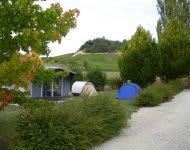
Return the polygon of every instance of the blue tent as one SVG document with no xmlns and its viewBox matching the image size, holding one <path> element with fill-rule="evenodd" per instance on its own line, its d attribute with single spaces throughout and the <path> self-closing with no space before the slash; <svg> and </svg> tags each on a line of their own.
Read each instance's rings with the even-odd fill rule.
<svg viewBox="0 0 190 150">
<path fill-rule="evenodd" d="M 119 90 L 116 98 L 119 99 L 125 100 L 129 100 L 133 99 L 138 96 L 141 90 L 142 90 L 140 86 L 134 83 L 130 83 L 128 84 L 124 84 Z"/>
</svg>

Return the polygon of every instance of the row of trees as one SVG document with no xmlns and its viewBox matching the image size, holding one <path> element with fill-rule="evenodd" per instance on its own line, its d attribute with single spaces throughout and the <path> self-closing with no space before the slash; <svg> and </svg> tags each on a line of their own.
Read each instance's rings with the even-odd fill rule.
<svg viewBox="0 0 190 150">
<path fill-rule="evenodd" d="M 130 80 L 144 86 L 155 81 L 156 76 L 160 76 L 161 78 L 166 80 L 171 79 L 177 78 L 189 74 L 190 72 L 190 26 L 189 22 L 190 18 L 190 4 L 189 0 L 173 0 L 169 1 L 165 0 L 158 0 L 158 9 L 160 16 L 157 27 L 158 39 L 157 43 L 151 36 L 150 32 L 142 28 L 144 27 L 138 27 L 136 33 L 132 37 L 130 41 L 126 47 L 123 47 L 123 53 L 121 58 L 119 62 L 120 72 L 121 70 L 121 76 L 124 81 Z"/>
<path fill-rule="evenodd" d="M 105 38 L 105 37 L 101 38 L 97 38 L 93 40 L 89 40 L 84 43 L 80 48 L 79 50 L 80 50 L 90 53 L 99 53 L 110 52 L 114 52 L 119 51 L 121 47 L 123 44 L 123 42 L 118 41 L 114 41 L 106 39 Z"/>
</svg>

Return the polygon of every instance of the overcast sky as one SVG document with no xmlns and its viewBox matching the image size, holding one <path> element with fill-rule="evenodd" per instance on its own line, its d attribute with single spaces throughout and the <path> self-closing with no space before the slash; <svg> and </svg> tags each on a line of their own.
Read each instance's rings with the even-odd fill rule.
<svg viewBox="0 0 190 150">
<path fill-rule="evenodd" d="M 44 8 L 49 7 L 51 3 L 59 2 L 64 10 L 76 8 L 80 10 L 80 15 L 78 19 L 77 26 L 75 29 L 68 33 L 68 35 L 62 40 L 62 44 L 54 43 L 48 45 L 52 51 L 50 56 L 54 56 L 68 53 L 72 53 L 78 50 L 85 41 L 99 37 L 106 37 L 107 39 L 116 40 L 130 39 L 136 30 L 137 26 L 142 25 L 146 29 L 150 31 L 153 37 L 156 37 L 156 24 L 159 16 L 158 15 L 156 5 L 156 0 L 48 0 L 45 2 L 40 2 L 40 5 Z"/>
</svg>

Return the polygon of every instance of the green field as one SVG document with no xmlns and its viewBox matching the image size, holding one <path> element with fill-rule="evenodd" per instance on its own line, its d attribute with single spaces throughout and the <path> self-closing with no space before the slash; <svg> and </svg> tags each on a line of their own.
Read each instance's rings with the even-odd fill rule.
<svg viewBox="0 0 190 150">
<path fill-rule="evenodd" d="M 103 54 L 81 54 L 74 56 L 72 55 L 74 54 L 68 54 L 54 57 L 44 58 L 43 59 L 46 65 L 53 66 L 59 66 L 66 67 L 70 68 L 70 65 L 75 65 L 80 67 L 83 69 L 84 65 L 84 61 L 88 61 L 89 65 L 93 67 L 99 66 L 98 67 L 103 71 L 117 71 L 119 70 L 118 65 L 118 61 L 120 54 L 112 53 L 107 53 Z"/>
</svg>

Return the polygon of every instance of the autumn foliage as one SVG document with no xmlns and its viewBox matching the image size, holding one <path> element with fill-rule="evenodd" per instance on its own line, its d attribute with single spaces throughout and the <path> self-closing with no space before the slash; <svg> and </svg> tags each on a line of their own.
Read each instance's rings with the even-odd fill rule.
<svg viewBox="0 0 190 150">
<path fill-rule="evenodd" d="M 0 109 L 4 108 L 14 97 L 13 92 L 20 87 L 27 89 L 29 84 L 34 78 L 36 74 L 36 70 L 44 65 L 38 55 L 47 55 L 51 52 L 48 46 L 48 43 L 53 42 L 61 42 L 62 38 L 65 37 L 70 30 L 76 27 L 76 19 L 80 13 L 77 9 L 69 10 L 65 11 L 58 3 L 52 5 L 48 8 L 44 10 L 42 7 L 33 0 L 5 0 L 0 3 L 0 43 Z M 9 86 L 13 86 L 13 90 L 7 90 Z M 21 53 L 22 50 L 25 54 Z"/>
<path fill-rule="evenodd" d="M 13 92 L 7 89 L 7 87 L 13 86 L 16 91 L 19 87 L 22 87 L 27 88 L 31 80 L 35 77 L 36 69 L 42 66 L 43 64 L 42 60 L 39 57 L 35 52 L 31 52 L 31 53 L 23 55 L 18 53 L 15 53 L 10 60 L 11 61 L 6 61 L 2 63 L 0 63 L 0 104 L 0 109 L 1 109 L 5 106 L 14 98 Z"/>
</svg>

